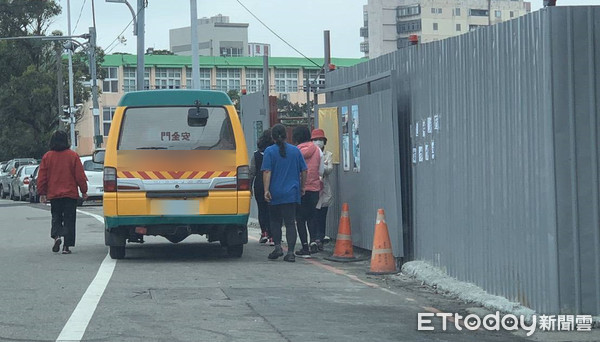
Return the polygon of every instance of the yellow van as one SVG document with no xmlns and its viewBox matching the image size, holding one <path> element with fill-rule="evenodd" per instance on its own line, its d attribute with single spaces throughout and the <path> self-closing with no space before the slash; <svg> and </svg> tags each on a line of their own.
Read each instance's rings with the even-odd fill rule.
<svg viewBox="0 0 600 342">
<path fill-rule="evenodd" d="M 110 247 L 110 256 L 114 259 L 124 259 L 126 242 L 143 242 L 143 235 L 163 236 L 173 243 L 180 242 L 191 234 L 206 234 L 209 241 L 220 241 L 230 256 L 241 257 L 244 245 L 248 240 L 247 223 L 250 206 L 250 191 L 247 149 L 240 121 L 231 100 L 225 93 L 217 91 L 182 90 L 158 90 L 127 93 L 122 97 L 114 114 L 105 150 L 94 153 L 94 161 L 104 163 L 103 185 L 104 189 L 105 244 Z"/>
</svg>

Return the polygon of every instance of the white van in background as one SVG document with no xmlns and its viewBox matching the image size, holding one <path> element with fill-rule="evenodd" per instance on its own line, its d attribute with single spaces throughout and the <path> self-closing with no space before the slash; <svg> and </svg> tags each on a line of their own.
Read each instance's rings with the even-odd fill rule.
<svg viewBox="0 0 600 342">
<path fill-rule="evenodd" d="M 87 178 L 88 192 L 88 197 L 87 201 L 89 202 L 102 201 L 104 191 L 103 190 L 103 165 L 93 162 L 92 156 L 81 156 L 80 159 L 84 169 Z M 79 192 L 80 200 L 79 198 L 78 204 L 79 206 L 83 205 L 83 200 L 81 197 L 81 192 Z"/>
</svg>

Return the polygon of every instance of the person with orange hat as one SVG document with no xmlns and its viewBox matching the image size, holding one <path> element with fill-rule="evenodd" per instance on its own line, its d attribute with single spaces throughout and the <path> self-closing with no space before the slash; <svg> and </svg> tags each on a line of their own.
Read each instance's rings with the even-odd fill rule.
<svg viewBox="0 0 600 342">
<path fill-rule="evenodd" d="M 319 194 L 319 199 L 316 205 L 316 212 L 313 218 L 313 223 L 316 233 L 316 239 L 311 243 L 310 248 L 311 254 L 323 250 L 323 243 L 327 240 L 325 235 L 326 229 L 326 220 L 328 208 L 333 202 L 333 196 L 329 176 L 333 170 L 332 156 L 332 152 L 324 150 L 327 140 L 323 129 L 317 128 L 312 131 L 311 138 L 312 142 L 322 151 L 321 165 L 322 171 L 321 173 L 322 189 Z"/>
</svg>

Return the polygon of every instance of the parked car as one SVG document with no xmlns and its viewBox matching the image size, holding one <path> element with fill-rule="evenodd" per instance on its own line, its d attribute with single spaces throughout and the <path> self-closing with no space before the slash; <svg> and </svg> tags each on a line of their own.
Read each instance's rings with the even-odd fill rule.
<svg viewBox="0 0 600 342">
<path fill-rule="evenodd" d="M 8 161 L 4 168 L 0 169 L 0 197 L 5 198 L 9 195 L 11 190 L 10 186 L 13 179 L 11 176 L 15 174 L 20 165 L 27 165 L 36 164 L 36 160 L 32 158 L 16 158 Z"/>
<path fill-rule="evenodd" d="M 12 178 L 12 182 L 10 188 L 10 198 L 13 200 L 23 201 L 29 194 L 28 186 L 31 174 L 35 171 L 37 165 L 23 165 L 18 168 L 16 174 Z"/>
<path fill-rule="evenodd" d="M 80 159 L 83 165 L 84 171 L 86 175 L 87 179 L 88 191 L 87 193 L 88 197 L 87 201 L 95 201 L 102 200 L 104 191 L 103 186 L 103 164 L 96 163 L 92 160 L 92 156 L 81 156 Z M 77 205 L 81 206 L 84 201 L 81 197 L 82 196 L 81 191 L 79 194 L 80 198 Z"/>
<path fill-rule="evenodd" d="M 28 189 L 29 191 L 29 199 L 30 203 L 39 203 L 39 196 L 37 190 L 37 179 L 39 171 L 39 165 L 38 165 L 30 178 L 29 183 Z"/>
</svg>

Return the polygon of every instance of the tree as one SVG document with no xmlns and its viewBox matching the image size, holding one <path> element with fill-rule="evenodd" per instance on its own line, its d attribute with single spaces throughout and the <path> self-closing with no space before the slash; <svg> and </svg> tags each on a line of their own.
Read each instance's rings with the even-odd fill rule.
<svg viewBox="0 0 600 342">
<path fill-rule="evenodd" d="M 239 109 L 240 102 L 240 95 L 238 91 L 236 90 L 229 90 L 227 93 L 231 100 L 234 104 L 235 107 L 239 112 L 240 108 Z"/>
<path fill-rule="evenodd" d="M 16 157 L 31 157 L 40 158 L 47 149 L 49 137 L 53 131 L 63 124 L 58 121 L 57 78 L 57 70 L 56 47 L 62 53 L 62 48 L 58 42 L 36 40 L 13 40 L 9 41 L 0 41 L 0 145 L 0 161 Z M 44 35 L 54 17 L 61 13 L 61 9 L 55 0 L 36 1 L 0 0 L 0 37 L 17 37 L 31 35 Z M 73 56 L 74 82 L 74 96 L 76 103 L 82 103 L 89 98 L 89 91 L 80 84 L 84 78 L 89 79 L 89 61 L 84 52 L 80 51 Z M 63 79 L 63 102 L 68 105 L 68 80 L 66 76 Z M 67 62 L 63 55 L 61 62 L 63 74 L 67 76 Z M 97 61 L 101 64 L 103 53 L 99 49 Z M 52 34 L 60 35 L 60 31 Z"/>
<path fill-rule="evenodd" d="M 174 55 L 174 53 L 169 50 L 153 50 L 151 54 L 154 55 Z"/>
</svg>

